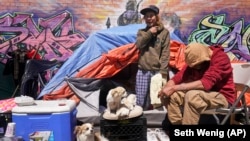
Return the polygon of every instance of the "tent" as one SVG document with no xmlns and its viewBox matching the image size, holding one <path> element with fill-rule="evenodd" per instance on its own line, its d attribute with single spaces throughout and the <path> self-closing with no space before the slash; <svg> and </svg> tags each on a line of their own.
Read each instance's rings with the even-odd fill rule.
<svg viewBox="0 0 250 141">
<path fill-rule="evenodd" d="M 50 99 L 55 99 L 66 98 L 73 99 L 80 103 L 77 107 L 78 111 L 77 118 L 82 120 L 82 117 L 87 118 L 84 114 L 86 115 L 86 107 L 84 108 L 83 104 L 90 108 L 89 110 L 93 112 L 96 108 L 100 109 L 99 105 L 93 104 L 101 102 L 92 98 L 88 99 L 86 98 L 93 93 L 98 93 L 91 96 L 97 96 L 99 93 L 99 100 L 104 98 L 101 91 L 104 93 L 108 91 L 108 85 L 110 86 L 109 88 L 122 84 L 124 87 L 126 82 L 120 83 L 123 80 L 131 81 L 130 86 L 133 86 L 133 81 L 134 75 L 136 71 L 136 62 L 138 58 L 138 51 L 134 44 L 136 37 L 137 30 L 146 26 L 143 24 L 130 24 L 132 25 L 121 26 L 115 27 L 108 29 L 98 31 L 89 36 L 87 40 L 77 49 L 61 67 L 58 71 L 53 77 L 45 86 L 37 98 Z M 177 41 L 182 42 L 179 38 L 172 33 L 171 34 L 171 39 Z M 99 81 L 96 83 L 97 80 L 102 80 L 101 85 Z M 88 118 L 93 120 L 93 117 Z M 98 114 L 94 116 L 98 117 Z"/>
</svg>

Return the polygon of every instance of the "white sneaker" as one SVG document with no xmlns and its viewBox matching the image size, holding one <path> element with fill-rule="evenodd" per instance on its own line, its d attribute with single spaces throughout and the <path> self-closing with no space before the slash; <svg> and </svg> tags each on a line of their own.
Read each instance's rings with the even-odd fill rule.
<svg viewBox="0 0 250 141">
<path fill-rule="evenodd" d="M 155 132 L 150 129 L 147 129 L 147 141 L 158 141 L 157 137 L 155 133 Z"/>
<path fill-rule="evenodd" d="M 160 141 L 170 141 L 170 138 L 169 137 L 163 130 L 156 128 L 155 131 L 154 131 L 159 140 Z"/>
</svg>

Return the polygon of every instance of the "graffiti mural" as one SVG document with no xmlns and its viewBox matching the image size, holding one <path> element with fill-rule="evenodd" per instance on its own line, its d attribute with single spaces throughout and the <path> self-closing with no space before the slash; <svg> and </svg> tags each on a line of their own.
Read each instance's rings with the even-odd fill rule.
<svg viewBox="0 0 250 141">
<path fill-rule="evenodd" d="M 166 29 L 167 28 L 169 30 L 170 34 L 176 34 L 174 35 L 180 39 L 178 41 L 184 42 L 185 43 L 186 42 L 186 38 L 182 36 L 181 31 L 180 33 L 181 20 L 179 16 L 175 13 L 162 13 L 161 15 L 161 19 Z"/>
<path fill-rule="evenodd" d="M 119 17 L 117 21 L 118 26 L 122 26 L 130 24 L 141 23 L 141 16 L 138 10 L 138 8 L 140 4 L 143 1 L 141 0 L 137 3 L 137 1 L 135 0 L 128 0 L 127 4 L 126 5 L 126 11 L 122 13 Z"/>
<path fill-rule="evenodd" d="M 4 15 L 0 17 L 0 61 L 4 63 L 8 57 L 7 53 L 20 49 L 24 50 L 36 50 L 39 55 L 44 59 L 48 60 L 55 59 L 61 61 L 65 61 L 81 43 L 82 43 L 87 39 L 82 34 L 77 32 L 74 30 L 72 14 L 65 10 L 64 12 L 57 14 L 45 19 L 41 18 L 33 18 L 33 14 L 21 13 L 15 13 L 13 14 L 9 13 Z"/>
<path fill-rule="evenodd" d="M 244 26 L 244 20 L 240 19 L 229 25 L 225 24 L 226 14 L 221 14 L 223 15 L 209 15 L 204 17 L 198 24 L 198 28 L 193 31 L 190 35 L 188 40 L 190 41 L 188 42 L 194 42 L 192 41 L 198 42 L 209 45 L 217 44 L 221 44 L 232 60 L 249 61 L 250 61 L 250 54 L 249 50 L 250 46 L 250 25 L 248 25 L 245 29 Z"/>
</svg>

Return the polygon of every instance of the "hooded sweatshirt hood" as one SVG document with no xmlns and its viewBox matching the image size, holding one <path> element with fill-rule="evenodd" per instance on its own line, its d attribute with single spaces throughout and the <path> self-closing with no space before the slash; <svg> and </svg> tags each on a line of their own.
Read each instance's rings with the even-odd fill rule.
<svg viewBox="0 0 250 141">
<path fill-rule="evenodd" d="M 185 60 L 189 67 L 193 67 L 202 63 L 206 61 L 210 61 L 210 53 L 211 51 L 208 46 L 204 45 L 200 43 L 193 42 L 193 43 L 188 44 L 185 50 Z"/>
</svg>

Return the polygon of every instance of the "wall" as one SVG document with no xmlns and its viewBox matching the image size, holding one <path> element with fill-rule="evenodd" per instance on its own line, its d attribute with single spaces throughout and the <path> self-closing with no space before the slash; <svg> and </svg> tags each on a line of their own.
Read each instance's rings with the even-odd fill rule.
<svg viewBox="0 0 250 141">
<path fill-rule="evenodd" d="M 42 0 L 1 0 L 0 15 L 1 15 L 0 22 L 0 61 L 4 63 L 6 62 L 5 54 L 10 51 L 18 49 L 23 47 L 29 49 L 38 49 L 40 54 L 46 59 L 50 59 L 55 58 L 62 61 L 66 60 L 80 44 L 84 42 L 89 35 L 95 31 L 110 28 L 116 26 L 121 26 L 134 23 L 141 23 L 141 16 L 138 12 L 141 8 L 150 4 L 154 4 L 160 7 L 160 12 L 163 22 L 170 31 L 175 33 L 186 44 L 194 40 L 208 44 L 221 43 L 225 47 L 227 52 L 231 51 L 237 55 L 243 56 L 242 60 L 250 60 L 249 53 L 249 22 L 248 9 L 250 6 L 250 1 L 246 0 L 238 0 L 237 2 L 233 0 L 214 0 L 209 2 L 202 0 Z M 231 58 L 234 59 L 235 55 Z"/>
<path fill-rule="evenodd" d="M 45 59 L 56 59 L 60 61 L 64 61 L 87 39 L 89 35 L 99 30 L 136 23 L 143 23 L 141 16 L 138 11 L 144 7 L 151 4 L 157 5 L 160 9 L 160 14 L 163 22 L 167 28 L 186 44 L 192 41 L 197 41 L 209 45 L 218 43 L 223 45 L 231 60 L 250 61 L 249 49 L 250 45 L 249 35 L 250 31 L 250 17 L 248 13 L 250 6 L 250 0 L 215 0 L 211 1 L 197 0 L 1 0 L 0 15 L 0 63 L 5 64 L 10 56 L 6 53 L 24 49 L 35 51 Z M 1 87 L 11 93 L 14 91 L 13 84 L 9 84 L 10 88 Z M 10 76 L 0 76 L 6 78 Z M 1 81 L 5 84 L 6 81 Z"/>
</svg>

